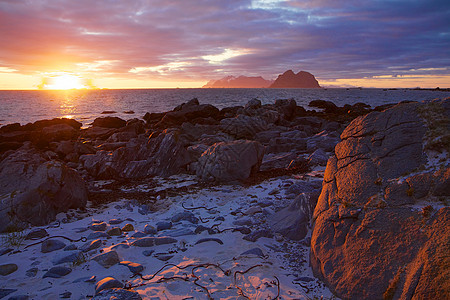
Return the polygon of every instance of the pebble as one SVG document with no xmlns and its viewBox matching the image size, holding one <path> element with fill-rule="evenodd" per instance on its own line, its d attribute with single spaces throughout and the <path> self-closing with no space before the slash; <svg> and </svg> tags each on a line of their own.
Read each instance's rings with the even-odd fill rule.
<svg viewBox="0 0 450 300">
<path fill-rule="evenodd" d="M 107 225 L 108 226 L 106 222 L 102 222 L 100 223 L 95 223 L 89 226 L 89 230 L 90 229 L 94 231 L 105 231 L 107 229 Z"/>
<path fill-rule="evenodd" d="M 5 276 L 15 272 L 16 270 L 17 272 L 18 266 L 16 264 L 12 263 L 8 264 L 6 264 L 0 265 L 0 275 Z"/>
<path fill-rule="evenodd" d="M 72 270 L 71 268 L 62 266 L 55 266 L 57 267 L 53 267 L 44 274 L 43 277 L 44 278 L 50 277 L 51 278 L 60 278 L 70 273 Z"/>
<path fill-rule="evenodd" d="M 223 245 L 223 241 L 217 238 L 205 238 L 198 240 L 195 244 L 195 245 L 206 242 L 213 241 L 218 243 L 222 245 Z"/>
<path fill-rule="evenodd" d="M 123 261 L 118 264 L 123 265 L 124 265 L 128 267 L 128 268 L 133 274 L 140 273 L 144 270 L 144 268 L 141 264 L 137 263 L 134 263 L 130 261 Z"/>
<path fill-rule="evenodd" d="M 57 255 L 53 260 L 53 264 L 56 265 L 66 263 L 74 263 L 74 262 L 82 260 L 84 258 L 82 252 L 77 250 L 76 251 L 72 251 L 72 253 L 68 254 L 66 253 L 68 252 L 61 254 L 63 255 Z"/>
<path fill-rule="evenodd" d="M 258 205 L 263 208 L 268 207 L 273 205 L 273 202 L 268 200 L 265 200 L 258 202 Z"/>
<path fill-rule="evenodd" d="M 175 243 L 177 242 L 177 240 L 173 238 L 169 237 L 144 237 L 146 238 L 141 238 L 131 243 L 132 246 L 145 247 L 152 247 L 156 245 L 161 245 Z"/>
<path fill-rule="evenodd" d="M 155 251 L 156 250 L 145 250 L 141 253 L 145 256 L 147 256 L 147 257 L 152 255 Z"/>
<path fill-rule="evenodd" d="M 114 227 L 110 229 L 107 232 L 108 235 L 113 236 L 118 236 L 122 235 L 122 230 L 118 227 Z"/>
<path fill-rule="evenodd" d="M 167 254 L 163 253 L 158 253 L 154 255 L 156 259 L 163 261 L 167 261 L 171 259 L 174 255 Z"/>
<path fill-rule="evenodd" d="M 107 277 L 103 279 L 96 283 L 95 288 L 95 293 L 97 294 L 103 290 L 107 289 L 118 288 L 123 288 L 124 284 L 118 280 L 112 277 Z"/>
<path fill-rule="evenodd" d="M 102 241 L 99 239 L 97 239 L 90 242 L 87 242 L 83 245 L 80 248 L 81 251 L 86 252 L 91 251 L 91 250 L 99 248 L 102 244 Z"/>
<path fill-rule="evenodd" d="M 82 277 L 77 279 L 73 281 L 73 283 L 84 282 L 95 282 L 96 276 L 92 276 L 88 277 Z"/>
<path fill-rule="evenodd" d="M 119 224 L 123 222 L 123 220 L 119 219 L 110 219 L 108 223 L 112 225 L 114 225 Z"/>
<path fill-rule="evenodd" d="M 263 251 L 259 248 L 253 248 L 251 249 L 246 251 L 240 254 L 243 255 L 247 255 L 251 254 L 256 255 L 260 257 L 264 257 Z"/>
<path fill-rule="evenodd" d="M 251 226 L 253 223 L 252 219 L 248 217 L 243 217 L 237 220 L 233 221 L 233 224 L 239 226 Z"/>
<path fill-rule="evenodd" d="M 132 230 L 134 230 L 134 226 L 132 224 L 128 223 L 127 224 L 123 226 L 121 230 L 124 232 L 134 231 Z"/>
<path fill-rule="evenodd" d="M 139 293 L 132 290 L 128 290 L 120 288 L 115 288 L 113 289 L 107 289 L 103 290 L 91 299 L 93 300 L 114 299 L 139 300 L 142 300 L 142 298 L 139 294 Z M 152 299 L 160 299 L 158 298 L 149 298 Z"/>
<path fill-rule="evenodd" d="M 198 224 L 199 220 L 197 217 L 196 218 L 192 212 L 184 211 L 186 212 L 179 213 L 175 215 L 171 218 L 171 221 L 175 223 L 183 220 L 186 221 L 187 221 L 193 224 Z"/>
<path fill-rule="evenodd" d="M 272 195 L 279 194 L 280 190 L 279 192 L 279 189 L 276 188 L 272 190 L 267 194 Z"/>
<path fill-rule="evenodd" d="M 263 212 L 262 211 L 262 208 L 259 206 L 255 206 L 251 207 L 244 212 L 245 215 L 253 215 L 259 213 Z"/>
<path fill-rule="evenodd" d="M 65 243 L 59 240 L 53 239 L 48 239 L 50 240 L 45 240 L 41 245 L 41 252 L 43 253 L 47 253 L 52 252 L 63 248 L 67 245 Z"/>
<path fill-rule="evenodd" d="M 66 251 L 77 250 L 77 246 L 75 244 L 71 244 L 67 246 L 62 250 Z"/>
<path fill-rule="evenodd" d="M 197 234 L 201 233 L 203 233 L 201 232 L 211 229 L 202 225 L 198 225 L 195 230 L 194 232 Z"/>
<path fill-rule="evenodd" d="M 161 221 L 163 222 L 159 222 L 155 225 L 157 226 L 157 231 L 160 231 L 170 229 L 172 228 L 172 224 L 171 222 Z"/>
<path fill-rule="evenodd" d="M 111 251 L 94 256 L 94 257 L 91 259 L 95 261 L 105 268 L 108 268 L 120 262 L 119 256 L 118 255 L 116 251 L 113 250 Z"/>
<path fill-rule="evenodd" d="M 225 221 L 225 218 L 223 216 L 219 216 L 215 218 L 215 221 Z"/>
<path fill-rule="evenodd" d="M 37 275 L 38 269 L 39 268 L 33 267 L 35 268 L 31 268 L 26 271 L 26 276 L 29 277 L 35 277 Z"/>
<path fill-rule="evenodd" d="M 40 239 L 49 235 L 47 231 L 44 229 L 34 229 L 28 233 L 25 238 L 27 240 L 31 240 Z"/>
<path fill-rule="evenodd" d="M 262 229 L 264 230 L 259 230 L 251 233 L 243 237 L 243 239 L 248 241 L 255 242 L 261 237 L 273 238 L 273 233 L 268 230 Z"/>
<path fill-rule="evenodd" d="M 99 231 L 95 231 L 97 232 L 93 232 L 88 235 L 87 240 L 102 238 L 110 238 L 110 237 L 107 233 Z"/>
<path fill-rule="evenodd" d="M 156 228 L 148 224 L 146 225 L 145 225 L 144 229 L 144 233 L 153 235 L 157 233 L 157 232 Z"/>
<path fill-rule="evenodd" d="M 141 238 L 146 236 L 148 235 L 143 232 L 139 231 L 136 232 L 130 237 L 135 238 Z"/>
</svg>

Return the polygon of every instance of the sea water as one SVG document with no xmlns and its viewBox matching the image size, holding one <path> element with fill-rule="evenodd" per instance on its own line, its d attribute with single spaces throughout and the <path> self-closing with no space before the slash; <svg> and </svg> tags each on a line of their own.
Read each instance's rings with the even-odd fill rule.
<svg viewBox="0 0 450 300">
<path fill-rule="evenodd" d="M 53 90 L 41 91 L 0 91 L 0 126 L 17 122 L 23 124 L 39 120 L 60 117 L 72 118 L 82 122 L 84 127 L 88 126 L 96 117 L 105 116 L 104 112 L 109 112 L 108 115 L 117 116 L 124 119 L 142 118 L 146 112 L 162 112 L 171 110 L 176 106 L 193 98 L 197 98 L 201 104 L 211 104 L 220 109 L 226 107 L 244 105 L 250 100 L 256 98 L 267 104 L 273 103 L 278 99 L 288 99 L 293 98 L 298 105 L 310 110 L 308 103 L 313 100 L 329 100 L 339 106 L 361 102 L 368 104 L 373 107 L 390 103 L 396 103 L 407 100 L 412 101 L 422 101 L 450 97 L 450 92 L 437 90 L 385 89 L 347 89 L 340 89 L 134 89 L 112 90 L 107 89 L 95 90 L 77 90 L 57 91 Z"/>
</svg>

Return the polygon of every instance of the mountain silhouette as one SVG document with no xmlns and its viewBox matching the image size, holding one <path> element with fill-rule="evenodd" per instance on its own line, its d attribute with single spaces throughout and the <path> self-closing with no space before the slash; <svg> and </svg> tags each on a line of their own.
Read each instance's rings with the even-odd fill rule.
<svg viewBox="0 0 450 300">
<path fill-rule="evenodd" d="M 312 74 L 308 72 L 301 71 L 296 74 L 291 70 L 289 70 L 278 76 L 274 83 L 270 85 L 270 88 L 321 88 L 318 82 Z"/>
</svg>

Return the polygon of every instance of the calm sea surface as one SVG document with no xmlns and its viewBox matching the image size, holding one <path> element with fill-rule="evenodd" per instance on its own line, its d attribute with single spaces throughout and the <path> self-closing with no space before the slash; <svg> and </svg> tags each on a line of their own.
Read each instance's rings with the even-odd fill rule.
<svg viewBox="0 0 450 300">
<path fill-rule="evenodd" d="M 24 124 L 38 120 L 59 117 L 73 118 L 83 123 L 83 126 L 87 126 L 104 111 L 115 111 L 114 115 L 125 119 L 142 118 L 146 112 L 161 112 L 171 110 L 176 106 L 193 98 L 198 98 L 201 104 L 212 104 L 219 108 L 230 106 L 243 105 L 253 98 L 257 98 L 265 104 L 273 103 L 277 99 L 285 99 L 292 98 L 296 100 L 297 104 L 307 108 L 309 102 L 318 99 L 332 101 L 339 106 L 361 102 L 367 103 L 373 107 L 389 103 L 395 103 L 405 100 L 413 100 L 418 101 L 449 97 L 450 93 L 443 91 L 398 89 L 399 90 L 367 89 L 140 89 L 136 90 L 80 90 L 58 91 L 0 91 L 0 126 L 17 122 Z M 135 112 L 132 114 L 124 112 Z"/>
</svg>

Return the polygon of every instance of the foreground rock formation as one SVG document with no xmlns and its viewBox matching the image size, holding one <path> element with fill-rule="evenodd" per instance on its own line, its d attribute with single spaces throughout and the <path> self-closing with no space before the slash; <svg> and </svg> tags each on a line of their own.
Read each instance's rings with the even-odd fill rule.
<svg viewBox="0 0 450 300">
<path fill-rule="evenodd" d="M 323 187 L 313 217 L 314 224 L 311 245 L 311 264 L 316 276 L 320 277 L 338 297 L 345 299 L 426 299 L 448 299 L 450 295 L 450 258 L 448 254 L 450 239 L 450 211 L 448 204 L 450 194 L 449 141 L 450 100 L 427 103 L 404 103 L 382 112 L 374 112 L 355 119 L 341 134 L 342 141 L 336 145 L 335 154 L 329 159 L 325 173 Z"/>
</svg>

